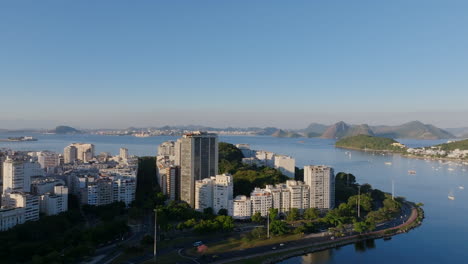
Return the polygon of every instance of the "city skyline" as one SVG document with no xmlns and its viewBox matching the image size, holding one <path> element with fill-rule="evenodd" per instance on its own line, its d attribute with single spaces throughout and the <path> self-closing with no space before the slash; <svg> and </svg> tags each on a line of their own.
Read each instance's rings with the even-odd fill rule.
<svg viewBox="0 0 468 264">
<path fill-rule="evenodd" d="M 47 128 L 64 123 L 83 128 L 143 126 L 196 124 L 221 127 L 231 126 L 272 126 L 299 129 L 314 121 L 329 124 L 342 120 L 352 123 L 392 124 L 418 120 L 444 127 L 468 126 L 463 117 L 468 113 L 464 100 L 468 95 L 464 74 L 468 68 L 466 48 L 468 42 L 465 11 L 468 4 L 462 0 L 444 4 L 437 1 L 394 1 L 386 3 L 363 1 L 349 3 L 301 2 L 296 5 L 285 5 L 280 1 L 258 1 L 185 3 L 141 2 L 137 4 L 115 1 L 60 3 L 49 1 L 38 3 L 3 2 L 0 7 L 1 40 L 3 48 L 0 52 L 1 121 L 0 128 Z"/>
</svg>

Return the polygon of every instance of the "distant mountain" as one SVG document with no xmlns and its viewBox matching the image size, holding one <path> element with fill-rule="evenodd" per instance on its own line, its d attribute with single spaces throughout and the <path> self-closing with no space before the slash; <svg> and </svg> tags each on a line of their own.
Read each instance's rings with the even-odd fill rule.
<svg viewBox="0 0 468 264">
<path fill-rule="evenodd" d="M 57 126 L 54 131 L 57 134 L 75 134 L 82 133 L 82 132 L 72 127 L 66 126 Z"/>
<path fill-rule="evenodd" d="M 372 128 L 376 136 L 394 138 L 399 138 L 422 139 L 441 139 L 456 138 L 453 134 L 429 124 L 424 124 L 419 121 L 413 121 L 397 126 L 376 126 Z"/>
<path fill-rule="evenodd" d="M 271 127 L 267 127 L 262 129 L 255 133 L 258 135 L 272 135 L 279 130 L 277 129 L 279 128 Z"/>
<path fill-rule="evenodd" d="M 302 130 L 305 134 L 309 134 L 312 133 L 320 135 L 324 133 L 327 129 L 329 126 L 321 124 L 315 123 L 311 123 L 308 127 Z"/>
<path fill-rule="evenodd" d="M 444 130 L 458 137 L 463 138 L 467 138 L 468 134 L 468 127 L 462 127 L 458 128 L 445 128 Z"/>
<path fill-rule="evenodd" d="M 365 124 L 361 125 L 350 125 L 342 121 L 339 122 L 327 128 L 325 132 L 321 135 L 321 138 L 334 139 L 339 139 L 347 137 L 355 136 L 360 135 L 368 135 L 373 136 L 374 134 L 370 127 L 369 126 Z"/>
<path fill-rule="evenodd" d="M 301 134 L 290 131 L 286 131 L 279 129 L 272 134 L 273 137 L 289 138 L 293 138 L 304 137 Z"/>
</svg>

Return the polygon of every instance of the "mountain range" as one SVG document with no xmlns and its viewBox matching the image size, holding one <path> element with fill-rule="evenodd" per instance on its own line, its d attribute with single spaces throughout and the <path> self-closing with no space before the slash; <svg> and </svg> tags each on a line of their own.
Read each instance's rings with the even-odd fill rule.
<svg viewBox="0 0 468 264">
<path fill-rule="evenodd" d="M 342 121 L 329 126 L 313 123 L 304 129 L 295 131 L 284 131 L 278 132 L 278 129 L 269 135 L 280 137 L 297 137 L 297 134 L 302 135 L 304 137 L 317 137 L 329 139 L 339 139 L 352 136 L 361 135 L 366 135 L 383 137 L 394 138 L 419 139 L 445 139 L 456 138 L 455 135 L 445 130 L 429 124 L 425 124 L 419 121 L 414 121 L 395 126 L 370 126 L 366 124 L 354 125 Z"/>
</svg>

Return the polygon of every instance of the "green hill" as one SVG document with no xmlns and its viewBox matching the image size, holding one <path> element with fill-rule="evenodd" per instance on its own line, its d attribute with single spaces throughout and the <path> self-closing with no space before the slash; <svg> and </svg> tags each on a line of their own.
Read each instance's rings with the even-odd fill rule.
<svg viewBox="0 0 468 264">
<path fill-rule="evenodd" d="M 356 136 L 348 137 L 337 141 L 335 144 L 336 147 L 353 149 L 362 150 L 367 150 L 386 151 L 399 152 L 403 151 L 407 148 L 398 146 L 395 145 L 400 143 L 395 140 L 390 138 L 370 136 L 368 135 L 358 135 Z"/>
<path fill-rule="evenodd" d="M 82 132 L 72 127 L 66 126 L 57 126 L 54 131 L 57 134 L 75 134 L 80 133 Z"/>
<path fill-rule="evenodd" d="M 273 137 L 290 138 L 295 138 L 302 137 L 302 135 L 294 132 L 289 131 L 285 131 L 280 129 L 276 131 L 272 134 Z"/>
<path fill-rule="evenodd" d="M 424 124 L 419 121 L 413 121 L 397 126 L 376 126 L 371 128 L 377 136 L 395 138 L 401 138 L 424 139 L 443 139 L 454 138 L 455 136 L 445 130 L 441 129 L 429 124 Z"/>
<path fill-rule="evenodd" d="M 463 150 L 468 150 L 468 139 L 466 139 L 464 140 L 456 141 L 448 143 L 440 144 L 441 145 L 436 145 L 436 147 L 440 147 L 443 150 L 448 151 L 452 151 L 456 149 Z"/>
</svg>

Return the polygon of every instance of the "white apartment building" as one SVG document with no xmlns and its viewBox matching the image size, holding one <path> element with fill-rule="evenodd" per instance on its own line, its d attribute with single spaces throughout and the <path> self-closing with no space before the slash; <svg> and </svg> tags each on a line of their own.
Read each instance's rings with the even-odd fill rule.
<svg viewBox="0 0 468 264">
<path fill-rule="evenodd" d="M 119 152 L 119 156 L 121 160 L 125 160 L 124 161 L 128 159 L 128 149 L 126 148 L 120 148 Z"/>
<path fill-rule="evenodd" d="M 23 224 L 25 221 L 25 213 L 24 208 L 1 208 L 0 211 L 0 231 L 5 231 L 17 225 L 18 224 Z"/>
<path fill-rule="evenodd" d="M 158 146 L 158 155 L 161 156 L 175 156 L 175 142 L 173 141 L 166 141 L 168 142 L 164 142 Z"/>
<path fill-rule="evenodd" d="M 228 215 L 232 215 L 232 210 L 233 210 L 232 206 L 233 192 L 233 180 L 231 175 L 227 174 L 220 175 L 216 175 L 215 180 L 213 187 L 213 209 L 216 214 L 222 209 L 226 209 L 228 211 Z"/>
<path fill-rule="evenodd" d="M 68 188 L 62 185 L 58 185 L 53 187 L 53 192 L 46 193 L 40 196 L 40 202 L 39 206 L 40 208 L 40 212 L 49 215 L 55 215 L 64 212 L 68 211 Z"/>
<path fill-rule="evenodd" d="M 10 192 L 12 193 L 3 194 L 3 198 L 2 205 L 6 208 L 24 208 L 24 221 L 35 221 L 39 219 L 39 197 L 34 195 L 29 194 L 22 192 Z"/>
<path fill-rule="evenodd" d="M 233 203 L 233 213 L 232 215 L 234 219 L 250 219 L 252 215 L 252 206 L 251 201 L 248 197 L 243 195 L 239 195 L 234 198 Z"/>
<path fill-rule="evenodd" d="M 59 156 L 57 153 L 48 151 L 40 151 L 42 152 L 37 152 L 36 155 L 41 168 L 43 169 L 54 168 L 59 166 Z"/>
<path fill-rule="evenodd" d="M 273 168 L 275 163 L 274 158 L 275 157 L 275 153 L 266 151 L 256 151 L 255 156 L 256 158 L 262 162 L 263 166 L 269 167 Z"/>
<path fill-rule="evenodd" d="M 42 195 L 46 193 L 53 193 L 54 191 L 54 187 L 58 185 L 65 185 L 65 183 L 63 180 L 50 177 L 36 177 L 32 179 L 31 189 L 31 193 L 35 194 L 36 195 Z"/>
<path fill-rule="evenodd" d="M 215 213 L 213 206 L 213 185 L 215 180 L 214 180 L 212 176 L 211 178 L 206 178 L 202 180 L 197 180 L 195 183 L 195 210 L 202 211 L 207 208 L 212 208 Z"/>
<path fill-rule="evenodd" d="M 93 159 L 95 155 L 94 150 L 94 146 L 93 144 L 83 143 L 73 143 L 65 148 L 64 151 L 65 163 L 73 163 L 74 160 L 78 160 L 87 163 Z"/>
<path fill-rule="evenodd" d="M 220 175 L 216 175 L 215 177 L 206 178 L 195 182 L 195 209 L 201 211 L 206 208 L 210 207 L 213 209 L 214 213 L 218 213 L 220 209 L 226 209 L 229 215 L 232 215 L 233 208 L 232 204 L 233 194 L 233 187 L 232 176 L 228 174 L 224 174 Z"/>
<path fill-rule="evenodd" d="M 77 149 L 75 146 L 71 145 L 70 145 L 64 148 L 64 163 L 67 164 L 74 163 L 77 159 Z"/>
<path fill-rule="evenodd" d="M 263 166 L 264 166 L 264 162 L 257 159 L 258 158 L 252 157 L 248 157 L 250 158 L 242 158 L 242 163 L 245 164 L 252 166 L 254 165 L 258 167 Z"/>
<path fill-rule="evenodd" d="M 334 208 L 335 198 L 335 178 L 333 169 L 329 167 L 325 166 L 304 166 L 304 180 L 305 184 L 309 185 L 310 189 L 310 207 L 314 208 L 323 209 L 330 209 Z"/>
<path fill-rule="evenodd" d="M 265 217 L 268 213 L 270 208 L 272 208 L 272 194 L 269 192 L 263 189 L 257 188 L 255 188 L 250 197 L 252 208 L 252 215 L 256 213 L 256 212 L 260 212 L 261 215 Z"/>
<path fill-rule="evenodd" d="M 30 161 L 18 160 L 7 157 L 3 164 L 3 193 L 10 191 L 11 192 L 15 191 L 26 192 L 30 192 L 31 188 L 31 176 L 44 176 L 44 170 L 42 170 L 39 163 Z"/>
<path fill-rule="evenodd" d="M 236 144 L 235 146 L 239 149 L 240 149 L 245 159 L 246 158 L 250 158 L 255 156 L 255 151 L 251 149 L 249 144 Z"/>
<path fill-rule="evenodd" d="M 128 207 L 135 199 L 136 188 L 136 184 L 135 180 L 128 178 L 118 177 L 113 179 L 113 201 L 121 201 L 125 203 Z"/>
<path fill-rule="evenodd" d="M 292 178 L 294 178 L 295 174 L 295 159 L 289 156 L 281 155 L 275 155 L 274 158 L 274 168 L 278 169 L 280 171 L 286 176 Z"/>
</svg>

